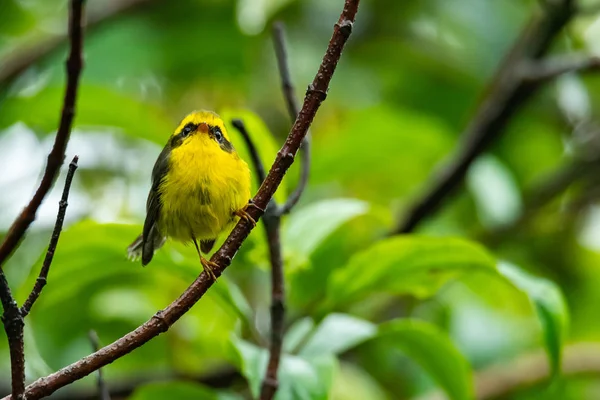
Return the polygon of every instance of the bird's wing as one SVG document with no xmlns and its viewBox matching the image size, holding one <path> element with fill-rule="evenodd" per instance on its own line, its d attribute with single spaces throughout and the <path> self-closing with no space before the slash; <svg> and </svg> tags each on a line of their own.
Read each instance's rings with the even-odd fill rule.
<svg viewBox="0 0 600 400">
<path fill-rule="evenodd" d="M 153 168 L 152 175 L 152 185 L 148 196 L 147 203 L 146 217 L 142 235 L 143 240 L 142 251 L 142 264 L 147 265 L 151 260 L 153 256 L 155 248 L 155 244 L 163 240 L 163 236 L 159 231 L 157 225 L 160 217 L 161 207 L 159 186 L 168 171 L 168 162 L 171 149 L 168 144 L 160 154 Z"/>
</svg>

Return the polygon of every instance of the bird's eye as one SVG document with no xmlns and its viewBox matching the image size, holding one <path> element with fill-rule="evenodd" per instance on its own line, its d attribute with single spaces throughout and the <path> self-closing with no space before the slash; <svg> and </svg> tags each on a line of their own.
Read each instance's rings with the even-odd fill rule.
<svg viewBox="0 0 600 400">
<path fill-rule="evenodd" d="M 219 127 L 215 127 L 213 134 L 215 139 L 218 141 L 216 142 L 222 143 L 224 138 L 223 137 L 222 133 Z"/>
<path fill-rule="evenodd" d="M 196 129 L 196 125 L 192 123 L 189 123 L 185 125 L 180 134 L 182 137 L 186 137 Z"/>
</svg>

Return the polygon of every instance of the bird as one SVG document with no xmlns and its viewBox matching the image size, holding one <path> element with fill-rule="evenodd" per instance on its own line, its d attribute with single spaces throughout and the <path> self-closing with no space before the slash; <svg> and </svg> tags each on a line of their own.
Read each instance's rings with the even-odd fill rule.
<svg viewBox="0 0 600 400">
<path fill-rule="evenodd" d="M 183 119 L 170 137 L 154 164 L 151 177 L 151 185 L 146 204 L 146 216 L 142 232 L 127 249 L 130 259 L 141 259 L 142 266 L 146 266 L 152 259 L 155 251 L 161 247 L 168 238 L 185 243 L 193 242 L 204 269 L 212 279 L 217 280 L 213 270 L 217 264 L 203 257 L 202 253 L 209 253 L 220 233 L 229 229 L 240 217 L 255 225 L 255 222 L 247 211 L 250 198 L 250 171 L 246 162 L 239 157 L 230 140 L 223 120 L 213 111 L 200 110 L 190 113 Z"/>
</svg>

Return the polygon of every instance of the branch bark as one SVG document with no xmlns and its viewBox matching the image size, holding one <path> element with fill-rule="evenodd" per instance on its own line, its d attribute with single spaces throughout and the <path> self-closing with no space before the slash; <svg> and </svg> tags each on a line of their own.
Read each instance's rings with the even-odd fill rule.
<svg viewBox="0 0 600 400">
<path fill-rule="evenodd" d="M 535 93 L 539 86 L 539 81 L 526 79 L 522 71 L 522 66 L 539 59 L 545 54 L 553 38 L 565 25 L 576 11 L 572 0 L 559 0 L 545 3 L 544 12 L 534 17 L 528 25 L 499 68 L 476 113 L 463 134 L 463 140 L 451 162 L 443 167 L 432 180 L 432 184 L 425 192 L 409 209 L 404 219 L 400 221 L 391 234 L 410 233 L 427 217 L 434 213 L 463 180 L 470 165 L 499 135 L 520 107 Z"/>
<path fill-rule="evenodd" d="M 332 77 L 344 46 L 351 32 L 356 13 L 358 9 L 359 0 L 346 0 L 343 10 L 337 23 L 327 49 L 317 73 L 306 94 L 303 105 L 288 136 L 267 176 L 253 200 L 248 212 L 254 220 L 259 220 L 290 166 L 321 104 L 324 100 Z M 27 399 L 37 399 L 51 394 L 58 389 L 87 375 L 125 355 L 167 330 L 200 299 L 213 284 L 213 280 L 203 272 L 199 276 L 184 292 L 180 297 L 164 309 L 159 311 L 149 320 L 134 330 L 111 344 L 76 362 L 48 376 L 39 379 L 27 387 L 25 393 Z M 241 219 L 223 245 L 210 259 L 219 266 L 214 268 L 214 272 L 217 277 L 221 275 L 253 228 L 248 221 Z"/>
<path fill-rule="evenodd" d="M 78 157 L 75 156 L 69 166 L 61 199 L 59 203 L 59 209 L 49 245 L 44 260 L 41 270 L 32 290 L 20 310 L 20 312 L 23 318 L 27 316 L 31 310 L 32 306 L 39 297 L 43 289 L 47 282 L 47 278 L 62 229 L 68 204 L 68 198 L 71 185 L 74 174 L 77 168 Z"/>
<path fill-rule="evenodd" d="M 53 185 L 64 160 L 66 147 L 69 139 L 73 121 L 80 74 L 83 66 L 82 54 L 83 32 L 83 6 L 84 0 L 71 0 L 69 26 L 70 52 L 66 62 L 67 84 L 64 99 L 60 122 L 53 147 L 47 159 L 47 164 L 39 186 L 31 200 L 12 224 L 0 247 L 0 270 L 6 260 L 16 248 L 26 232 L 31 223 L 35 220 L 37 211 L 46 195 Z"/>
<path fill-rule="evenodd" d="M 302 157 L 300 182 L 282 207 L 278 205 L 275 199 L 271 199 L 263 217 L 266 233 L 271 265 L 271 333 L 269 355 L 265 376 L 262 383 L 260 396 L 260 400 L 270 400 L 274 397 L 279 385 L 277 376 L 281 358 L 285 321 L 285 284 L 281 243 L 281 217 L 285 214 L 289 213 L 299 200 L 308 182 L 310 166 L 310 144 L 307 137 L 304 137 L 301 149 Z M 298 114 L 298 106 L 294 94 L 294 87 L 291 81 L 284 35 L 284 25 L 279 22 L 274 25 L 273 34 L 274 44 L 284 96 L 291 119 L 295 120 Z M 242 121 L 234 119 L 233 124 L 242 135 L 249 150 L 256 171 L 259 185 L 265 180 L 264 168 L 256 147 Z"/>
</svg>

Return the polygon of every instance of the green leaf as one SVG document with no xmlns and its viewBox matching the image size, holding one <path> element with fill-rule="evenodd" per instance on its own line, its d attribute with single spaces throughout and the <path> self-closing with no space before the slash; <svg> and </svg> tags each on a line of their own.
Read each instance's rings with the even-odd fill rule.
<svg viewBox="0 0 600 400">
<path fill-rule="evenodd" d="M 373 324 L 367 321 L 345 314 L 340 314 L 334 313 L 328 315 L 321 323 L 317 329 L 300 351 L 300 355 L 305 356 L 316 356 L 322 354 L 339 354 L 376 335 L 377 333 L 377 327 Z"/>
<path fill-rule="evenodd" d="M 333 381 L 333 378 L 337 363 L 334 357 L 328 354 L 309 358 L 283 354 L 278 374 L 279 388 L 275 398 L 279 400 L 326 400 Z M 254 398 L 258 398 L 263 377 L 265 373 L 269 356 L 267 350 L 256 346 L 239 338 L 233 337 L 232 342 L 237 355 L 238 367 L 247 380 Z"/>
<path fill-rule="evenodd" d="M 354 199 L 335 199 L 331 200 L 325 200 L 311 204 L 299 210 L 291 215 L 284 226 L 282 233 L 282 241 L 288 253 L 307 259 L 310 255 L 318 246 L 322 242 L 337 229 L 347 222 L 354 218 L 367 213 L 370 207 L 368 203 Z"/>
<path fill-rule="evenodd" d="M 480 245 L 459 238 L 436 238 L 413 236 L 400 236 L 380 241 L 368 249 L 353 256 L 345 267 L 333 274 L 329 283 L 328 306 L 346 305 L 350 302 L 357 301 L 372 293 L 410 294 L 422 298 L 430 296 L 437 292 L 444 284 L 468 271 L 496 272 L 494 258 Z"/>
<path fill-rule="evenodd" d="M 180 400 L 190 399 L 219 400 L 220 397 L 216 391 L 196 383 L 177 381 L 171 382 L 162 382 L 145 384 L 137 388 L 128 400 L 160 400 L 165 399 Z"/>
<path fill-rule="evenodd" d="M 405 319 L 391 321 L 380 325 L 377 340 L 384 340 L 389 341 L 389 346 L 400 350 L 417 363 L 438 383 L 452 400 L 468 400 L 473 398 L 473 385 L 471 368 L 466 360 L 453 344 L 446 334 L 433 325 L 422 321 Z"/>
<path fill-rule="evenodd" d="M 299 320 L 292 324 L 285 334 L 284 339 L 283 348 L 285 352 L 291 353 L 301 345 L 306 338 L 312 331 L 315 324 L 312 318 L 306 317 Z"/>
<path fill-rule="evenodd" d="M 513 285 L 527 295 L 534 306 L 535 310 L 542 325 L 545 339 L 546 349 L 551 367 L 552 373 L 555 376 L 560 370 L 563 343 L 566 337 L 569 317 L 566 303 L 560 288 L 554 283 L 546 279 L 533 276 L 511 264 L 505 262 L 501 262 L 498 267 L 500 274 L 509 281 Z"/>
</svg>

